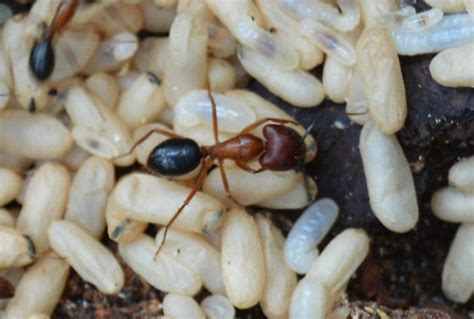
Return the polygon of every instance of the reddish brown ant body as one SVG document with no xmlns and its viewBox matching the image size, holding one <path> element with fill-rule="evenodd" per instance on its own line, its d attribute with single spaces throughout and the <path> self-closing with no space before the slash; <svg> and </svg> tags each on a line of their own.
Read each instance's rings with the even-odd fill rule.
<svg viewBox="0 0 474 319">
<path fill-rule="evenodd" d="M 35 41 L 29 56 L 29 63 L 30 69 L 35 78 L 40 81 L 43 81 L 49 78 L 53 71 L 55 66 L 55 55 L 52 41 L 55 35 L 61 31 L 72 18 L 79 4 L 79 0 L 63 0 L 58 6 L 57 10 L 49 27 L 47 27 L 40 39 Z"/>
<path fill-rule="evenodd" d="M 0 299 L 6 299 L 11 298 L 14 296 L 15 290 L 14 286 L 6 279 L 0 276 Z"/>
<path fill-rule="evenodd" d="M 154 173 L 165 176 L 177 176 L 186 174 L 194 170 L 202 163 L 197 180 L 192 190 L 178 210 L 166 225 L 163 240 L 156 254 L 157 256 L 165 241 L 167 231 L 193 197 L 201 187 L 212 164 L 216 161 L 219 169 L 227 197 L 240 206 L 239 202 L 232 197 L 223 164 L 223 160 L 233 160 L 242 169 L 253 174 L 267 170 L 278 171 L 298 170 L 304 167 L 304 161 L 306 154 L 305 139 L 314 126 L 315 121 L 310 125 L 303 137 L 292 128 L 285 125 L 289 123 L 299 125 L 299 123 L 289 120 L 274 118 L 264 118 L 246 127 L 236 136 L 224 142 L 218 142 L 218 129 L 216 105 L 210 91 L 207 92 L 212 105 L 213 132 L 215 144 L 208 147 L 201 147 L 192 139 L 181 137 L 171 132 L 160 129 L 151 130 L 135 143 L 130 152 L 131 152 L 153 134 L 160 134 L 170 137 L 156 146 L 151 152 L 147 161 L 147 168 Z M 259 138 L 250 132 L 264 124 L 263 131 L 265 139 Z M 247 164 L 256 159 L 259 161 L 260 166 L 257 170 L 252 168 Z"/>
</svg>

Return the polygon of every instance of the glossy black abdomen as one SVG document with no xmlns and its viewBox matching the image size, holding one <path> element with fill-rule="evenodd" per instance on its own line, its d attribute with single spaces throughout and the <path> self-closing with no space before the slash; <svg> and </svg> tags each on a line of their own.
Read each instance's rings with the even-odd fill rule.
<svg viewBox="0 0 474 319">
<path fill-rule="evenodd" d="M 162 142 L 153 149 L 147 161 L 147 166 L 155 172 L 161 175 L 168 176 L 178 176 L 186 174 L 192 171 L 199 166 L 202 157 L 200 148 L 196 142 L 187 138 L 172 138 Z"/>
<path fill-rule="evenodd" d="M 37 80 L 42 81 L 46 80 L 52 73 L 54 69 L 55 63 L 55 55 L 53 46 L 51 42 L 45 40 L 41 40 L 35 42 L 30 54 L 29 61 L 30 70 L 34 76 Z"/>
</svg>

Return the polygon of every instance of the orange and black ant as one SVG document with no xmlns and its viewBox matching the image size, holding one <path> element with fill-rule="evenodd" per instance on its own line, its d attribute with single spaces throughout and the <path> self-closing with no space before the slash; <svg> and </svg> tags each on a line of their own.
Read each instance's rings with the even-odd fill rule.
<svg viewBox="0 0 474 319">
<path fill-rule="evenodd" d="M 304 141 L 314 127 L 318 118 L 311 123 L 302 136 L 294 129 L 286 125 L 289 124 L 302 125 L 294 121 L 276 118 L 265 118 L 255 122 L 245 128 L 236 136 L 223 142 L 218 140 L 218 126 L 216 105 L 210 90 L 208 94 L 212 107 L 212 115 L 213 133 L 215 144 L 207 147 L 201 147 L 192 139 L 179 136 L 169 131 L 161 129 L 152 129 L 134 144 L 129 153 L 146 140 L 153 134 L 160 134 L 170 138 L 156 145 L 149 155 L 146 166 L 151 172 L 164 176 L 180 176 L 192 172 L 202 164 L 196 181 L 193 188 L 176 212 L 166 225 L 163 239 L 156 254 L 158 255 L 165 242 L 167 231 L 196 194 L 203 184 L 208 171 L 216 160 L 227 197 L 240 206 L 239 202 L 232 196 L 223 164 L 223 160 L 233 160 L 243 170 L 253 174 L 267 170 L 276 171 L 301 170 L 306 156 L 306 147 Z M 264 124 L 263 131 L 264 139 L 250 133 L 255 129 Z M 258 160 L 260 168 L 255 169 L 249 166 L 249 161 Z"/>
</svg>

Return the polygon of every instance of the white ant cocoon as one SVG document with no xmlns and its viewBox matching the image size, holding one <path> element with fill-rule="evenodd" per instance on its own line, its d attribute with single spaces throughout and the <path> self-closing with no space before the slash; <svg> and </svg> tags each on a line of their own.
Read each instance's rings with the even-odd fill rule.
<svg viewBox="0 0 474 319">
<path fill-rule="evenodd" d="M 136 239 L 127 243 L 119 243 L 119 252 L 124 260 L 132 269 L 135 272 L 145 279 L 148 283 L 157 289 L 166 292 L 171 292 L 191 296 L 195 294 L 201 289 L 202 283 L 201 277 L 190 268 L 184 265 L 180 262 L 163 251 L 157 256 L 156 261 L 154 258 L 157 248 L 153 239 L 146 235 L 139 235 Z"/>
<path fill-rule="evenodd" d="M 467 87 L 474 88 L 474 44 L 468 44 L 460 47 L 448 49 L 436 55 L 431 61 L 429 69 L 434 80 L 442 85 L 452 87 Z"/>
<path fill-rule="evenodd" d="M 474 223 L 474 193 L 465 193 L 453 187 L 446 187 L 435 192 L 431 200 L 431 208 L 434 214 L 439 218 L 445 221 L 457 223 Z"/>
<path fill-rule="evenodd" d="M 235 309 L 229 300 L 225 296 L 219 295 L 214 294 L 207 297 L 202 300 L 200 305 L 207 318 L 212 319 L 231 319 L 235 318 Z"/>
<path fill-rule="evenodd" d="M 221 266 L 221 253 L 202 237 L 199 235 L 173 229 L 169 229 L 167 233 L 166 240 L 160 254 L 163 252 L 180 262 L 187 267 L 198 273 L 202 279 L 203 284 L 205 288 L 214 294 L 225 294 L 224 283 L 223 285 Z M 158 233 L 155 240 L 157 248 L 162 243 L 165 228 L 162 228 Z"/>
<path fill-rule="evenodd" d="M 51 315 L 57 304 L 62 294 L 66 284 L 69 273 L 70 267 L 63 259 L 52 251 L 45 255 L 33 265 L 27 269 L 16 288 L 15 296 L 8 302 L 5 313 L 5 318 L 12 319 L 21 318 L 25 318 L 29 315 L 37 312 Z"/>
<path fill-rule="evenodd" d="M 470 223 L 467 223 L 460 226 L 450 247 L 448 255 L 443 268 L 442 279 L 442 289 L 446 297 L 451 300 L 458 303 L 464 303 L 468 301 L 474 293 L 474 267 L 472 267 L 472 262 L 474 259 L 474 245 L 472 244 L 474 240 L 474 224 Z"/>
<path fill-rule="evenodd" d="M 23 182 L 21 178 L 18 174 L 11 170 L 0 167 L 0 207 L 3 206 L 13 200 L 18 195 L 20 191 L 22 186 L 22 182 Z"/>
<path fill-rule="evenodd" d="M 243 309 L 249 308 L 257 304 L 262 298 L 264 294 L 266 275 L 264 254 L 256 223 L 252 216 L 248 215 L 242 208 L 237 208 L 230 211 L 227 215 L 222 230 L 222 248 L 221 253 L 222 259 L 221 264 L 226 294 L 230 301 L 236 308 Z"/>
<path fill-rule="evenodd" d="M 61 218 L 64 214 L 71 181 L 70 175 L 66 168 L 58 164 L 52 163 L 46 163 L 36 170 L 30 181 L 26 190 L 24 201 L 17 223 L 17 229 L 31 238 L 35 246 L 37 255 L 49 249 L 48 230 L 49 226 L 53 221 Z"/>
<path fill-rule="evenodd" d="M 165 315 L 175 319 L 187 319 L 191 318 L 196 319 L 205 319 L 206 317 L 204 313 L 197 302 L 193 298 L 188 296 L 171 293 L 167 294 L 163 300 L 163 311 Z"/>
<path fill-rule="evenodd" d="M 93 237 L 85 230 L 71 222 L 64 220 L 56 220 L 49 225 L 48 234 L 51 247 L 55 252 L 66 260 L 79 275 L 83 280 L 92 284 L 100 291 L 105 294 L 116 294 L 121 290 L 124 284 L 124 273 L 119 263 L 112 253 L 95 238 Z"/>
<path fill-rule="evenodd" d="M 289 268 L 285 261 L 283 250 L 285 239 L 278 228 L 273 225 L 271 220 L 260 214 L 256 216 L 256 221 L 261 241 L 265 259 L 266 277 L 265 291 L 263 297 L 260 301 L 260 305 L 265 315 L 270 318 L 282 318 L 288 315 L 289 307 L 292 294 L 297 282 L 296 274 Z"/>
<path fill-rule="evenodd" d="M 370 205 L 376 216 L 383 225 L 390 230 L 395 232 L 402 233 L 407 232 L 414 228 L 417 223 L 419 217 L 419 213 L 415 188 L 412 174 L 408 162 L 396 137 L 392 135 L 386 135 L 381 132 L 369 121 L 363 128 L 360 137 L 359 147 L 361 155 L 369 193 Z"/>
<path fill-rule="evenodd" d="M 95 157 L 90 157 L 80 166 L 73 179 L 70 190 L 64 219 L 74 223 L 87 231 L 95 238 L 100 239 L 104 231 L 106 225 L 105 218 L 105 210 L 108 196 L 115 182 L 114 166 L 106 160 Z"/>
<path fill-rule="evenodd" d="M 461 190 L 465 192 L 469 192 L 474 193 L 474 156 L 462 159 L 451 167 L 449 171 L 449 182 L 456 187 Z"/>
</svg>

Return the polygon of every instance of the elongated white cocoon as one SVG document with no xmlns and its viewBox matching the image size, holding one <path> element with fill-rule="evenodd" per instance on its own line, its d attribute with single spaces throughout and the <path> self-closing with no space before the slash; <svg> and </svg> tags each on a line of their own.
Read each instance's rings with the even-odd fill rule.
<svg viewBox="0 0 474 319">
<path fill-rule="evenodd" d="M 207 318 L 212 319 L 233 319 L 235 316 L 235 309 L 229 300 L 225 297 L 221 295 L 210 295 L 202 300 L 200 305 Z"/>
<path fill-rule="evenodd" d="M 270 318 L 282 318 L 287 316 L 289 308 L 291 296 L 296 285 L 297 281 L 296 275 L 288 266 L 285 261 L 283 250 L 285 239 L 279 230 L 273 225 L 271 221 L 261 215 L 257 215 L 256 220 L 265 258 L 266 278 L 266 282 L 264 294 L 260 304 L 265 315 Z"/>
<path fill-rule="evenodd" d="M 24 201 L 17 223 L 17 229 L 32 239 L 38 254 L 49 249 L 48 231 L 48 227 L 54 220 L 62 218 L 65 210 L 67 198 L 70 186 L 70 176 L 66 168 L 60 165 L 52 163 L 48 163 L 36 170 L 28 185 L 26 192 Z"/>
<path fill-rule="evenodd" d="M 110 37 L 120 33 L 127 32 L 135 34 L 143 27 L 143 13 L 140 7 L 136 5 L 117 2 L 113 2 L 95 16 L 92 22 L 98 31 Z"/>
<path fill-rule="evenodd" d="M 324 98 L 324 91 L 321 82 L 309 73 L 298 69 L 290 71 L 282 71 L 277 68 L 263 56 L 256 51 L 240 46 L 237 48 L 237 54 L 240 62 L 247 72 L 261 83 L 270 91 L 293 105 L 301 107 L 308 107 L 315 106 L 321 103 Z"/>
<path fill-rule="evenodd" d="M 0 207 L 8 203 L 14 199 L 19 193 L 21 189 L 22 184 L 22 180 L 18 174 L 11 170 L 0 167 Z"/>
<path fill-rule="evenodd" d="M 109 159 L 128 154 L 132 146 L 130 133 L 127 128 L 116 114 L 89 95 L 82 87 L 77 86 L 70 89 L 65 104 L 66 110 L 74 125 L 72 133 L 74 139 L 77 144 L 89 152 L 97 156 Z M 115 160 L 115 164 L 120 165 L 129 165 L 133 160 L 133 153 L 131 155 L 119 158 Z"/>
<path fill-rule="evenodd" d="M 264 201 L 286 193 L 294 187 L 302 178 L 302 174 L 294 171 L 274 172 L 276 171 L 264 171 L 257 174 L 253 174 L 245 171 L 232 163 L 224 164 L 225 170 L 227 177 L 231 194 L 239 203 L 245 206 L 264 202 Z M 226 195 L 219 170 L 212 170 L 208 176 L 203 186 L 203 190 L 223 202 L 228 206 L 232 206 L 232 202 L 226 196 Z M 256 189 L 255 185 L 260 185 Z"/>
<path fill-rule="evenodd" d="M 365 124 L 361 133 L 359 146 L 367 182 L 371 208 L 381 223 L 390 230 L 395 232 L 402 233 L 409 231 L 416 225 L 419 215 L 416 193 L 412 174 L 407 160 L 400 145 L 395 136 L 386 135 L 381 132 L 370 122 Z"/>
<path fill-rule="evenodd" d="M 51 252 L 44 256 L 32 266 L 30 266 L 22 277 L 18 285 L 14 296 L 7 305 L 5 317 L 9 319 L 25 318 L 29 315 L 38 312 L 51 315 L 59 300 L 65 287 L 69 273 L 70 266 L 56 254 Z"/>
<path fill-rule="evenodd" d="M 0 239 L 2 244 L 0 246 L 0 268 L 15 267 L 21 267 L 32 263 L 35 257 L 35 248 L 30 239 L 26 236 L 22 235 L 22 233 L 15 229 L 10 227 L 1 225 L 0 228 Z"/>
<path fill-rule="evenodd" d="M 434 214 L 439 218 L 445 221 L 457 223 L 474 223 L 474 193 L 465 193 L 460 191 L 453 187 L 448 187 L 438 190 L 433 196 L 431 202 L 431 207 Z"/>
<path fill-rule="evenodd" d="M 322 283 L 314 279 L 305 277 L 298 284 L 291 298 L 291 302 L 289 316 L 290 319 L 310 318 L 325 318 L 329 310 L 331 297 L 327 287 Z"/>
<path fill-rule="evenodd" d="M 208 37 L 208 47 L 213 56 L 217 58 L 228 58 L 232 56 L 235 52 L 237 45 L 236 41 L 230 33 L 226 28 L 220 25 L 211 23 L 207 25 Z"/>
<path fill-rule="evenodd" d="M 447 298 L 458 303 L 465 303 L 470 299 L 474 292 L 474 268 L 472 264 L 474 257 L 474 224 L 462 224 L 459 228 L 452 243 L 446 260 L 443 268 L 442 279 L 442 289 Z"/>
<path fill-rule="evenodd" d="M 255 205 L 262 207 L 273 209 L 298 209 L 303 208 L 313 202 L 316 197 L 318 190 L 317 186 L 314 180 L 307 176 L 302 176 L 300 180 L 287 192 L 273 197 L 264 201 L 258 203 Z"/>
<path fill-rule="evenodd" d="M 176 15 L 176 11 L 174 8 L 162 7 L 157 5 L 151 0 L 146 0 L 144 1 L 140 1 L 139 5 L 141 6 L 144 17 L 144 29 L 153 32 L 161 33 L 165 33 L 169 32 L 172 23 Z"/>
<path fill-rule="evenodd" d="M 120 254 L 126 263 L 138 274 L 154 287 L 165 292 L 172 292 L 191 296 L 197 293 L 201 288 L 202 282 L 200 276 L 195 272 L 167 254 L 168 253 L 162 251 L 154 261 L 154 258 L 157 248 L 152 237 L 141 235 L 134 240 L 128 243 L 119 243 L 119 250 Z"/>
<path fill-rule="evenodd" d="M 470 156 L 472 157 L 465 158 L 461 160 L 457 163 L 452 166 L 449 171 L 449 182 L 456 187 L 461 190 L 465 192 L 469 192 L 474 193 L 474 156 Z"/>
<path fill-rule="evenodd" d="M 369 250 L 369 239 L 365 231 L 351 228 L 342 232 L 333 239 L 324 249 L 321 254 L 314 262 L 307 273 L 306 278 L 314 278 L 326 286 L 332 296 L 345 285 L 363 261 L 367 255 Z"/>
<path fill-rule="evenodd" d="M 100 291 L 105 294 L 116 294 L 121 290 L 124 284 L 124 273 L 119 263 L 110 251 L 83 229 L 71 222 L 58 220 L 51 223 L 48 232 L 50 244 L 53 250 L 67 261 L 83 280 L 92 284 Z"/>
<path fill-rule="evenodd" d="M 105 210 L 108 195 L 113 186 L 115 177 L 113 164 L 105 160 L 95 157 L 91 157 L 82 164 L 76 173 L 72 182 L 67 204 L 66 213 L 64 219 L 72 222 L 81 227 L 94 237 L 100 240 L 105 228 Z"/>
<path fill-rule="evenodd" d="M 463 0 L 423 0 L 432 7 L 438 8 L 444 11 L 445 12 L 457 12 L 464 11 L 465 9 Z"/>
<path fill-rule="evenodd" d="M 229 90 L 234 88 L 236 84 L 236 78 L 235 71 L 233 67 L 230 63 L 223 59 L 218 59 L 212 58 L 209 59 L 208 72 L 208 78 L 210 89 L 214 92 L 223 93 Z"/>
<path fill-rule="evenodd" d="M 204 23 L 191 15 L 186 13 L 181 13 L 175 18 L 171 27 L 168 46 L 167 59 L 164 70 L 163 85 L 165 98 L 168 105 L 174 107 L 180 96 L 191 90 L 206 88 L 207 82 L 207 50 L 208 34 L 207 29 Z"/>
<path fill-rule="evenodd" d="M 258 303 L 262 298 L 264 293 L 266 276 L 264 255 L 257 227 L 254 219 L 241 208 L 230 210 L 225 221 L 222 230 L 222 270 L 226 294 L 233 305 L 240 309 L 246 309 L 251 307 Z"/>
<path fill-rule="evenodd" d="M 430 64 L 430 73 L 435 81 L 445 86 L 454 87 L 469 87 L 474 88 L 474 44 L 468 44 L 460 47 L 448 49 L 440 53 L 434 57 Z"/>
<path fill-rule="evenodd" d="M 136 53 L 133 58 L 133 62 L 136 69 L 141 72 L 151 72 L 157 75 L 162 80 L 164 75 L 164 71 L 167 61 L 167 56 L 169 37 L 151 37 L 147 38 L 140 42 L 140 45 Z"/>
<path fill-rule="evenodd" d="M 393 134 L 399 130 L 404 124 L 407 114 L 407 107 L 405 89 L 399 61 L 395 47 L 388 33 L 385 29 L 378 27 L 374 27 L 363 32 L 357 44 L 357 67 L 364 84 L 365 95 L 367 99 L 370 116 L 377 128 L 386 134 Z"/>
<path fill-rule="evenodd" d="M 129 213 L 129 218 L 140 221 L 154 223 L 163 225 L 167 224 L 178 209 L 181 206 L 191 190 L 178 184 L 169 181 L 164 178 L 156 177 L 151 175 L 134 173 L 122 178 L 111 193 L 110 198 L 117 205 Z M 173 226 L 180 229 L 195 232 L 206 232 L 214 229 L 218 227 L 222 221 L 224 209 L 223 205 L 217 200 L 210 196 L 202 192 L 198 192 L 183 210 L 179 218 L 174 222 Z"/>
<path fill-rule="evenodd" d="M 192 131 L 194 127 L 205 126 L 212 132 L 212 105 L 206 90 L 193 90 L 182 96 L 178 101 L 175 108 L 174 126 L 178 134 L 186 134 L 186 131 Z M 255 114 L 251 108 L 242 101 L 235 98 L 220 94 L 212 93 L 216 106 L 219 127 L 220 131 L 232 133 L 238 133 L 249 124 L 256 120 Z"/>
<path fill-rule="evenodd" d="M 159 115 L 165 106 L 165 102 L 162 88 L 160 84 L 160 80 L 153 74 L 148 72 L 139 77 L 135 82 L 122 93 L 118 106 L 117 113 L 124 123 L 131 129 L 133 129 L 142 124 L 145 124 L 154 120 L 158 119 Z"/>
<path fill-rule="evenodd" d="M 286 262 L 292 270 L 300 274 L 305 274 L 309 269 L 311 265 L 318 256 L 318 250 L 316 246 L 322 241 L 336 220 L 338 216 L 339 209 L 336 203 L 330 199 L 322 199 L 317 201 L 305 210 L 293 226 L 285 242 L 284 252 Z"/>
<path fill-rule="evenodd" d="M 68 150 L 72 147 L 73 142 L 70 133 L 59 120 L 49 115 L 43 114 L 31 114 L 24 111 L 16 110 L 8 110 L 0 112 L 0 148 L 4 153 L 35 159 L 48 159 L 59 158 L 65 155 Z"/>
<path fill-rule="evenodd" d="M 99 73 L 95 73 L 91 76 L 85 81 L 85 85 L 88 91 L 92 93 L 102 104 L 112 110 L 115 110 L 118 102 L 120 92 L 116 78 L 108 74 L 109 73 L 100 72 Z"/>
<path fill-rule="evenodd" d="M 166 253 L 171 257 L 177 260 L 187 267 L 198 273 L 202 279 L 204 287 L 212 293 L 217 294 L 225 294 L 224 285 L 222 280 L 221 263 L 221 253 L 202 237 L 198 235 L 178 230 L 170 229 L 167 234 L 166 240 L 164 245 L 162 251 Z M 156 237 L 156 246 L 158 247 L 163 241 L 164 228 L 162 228 Z"/>
<path fill-rule="evenodd" d="M 165 315 L 175 319 L 191 319 L 189 318 L 198 319 L 205 319 L 205 315 L 199 305 L 192 297 L 171 293 L 166 295 L 163 301 L 163 311 Z"/>
</svg>

